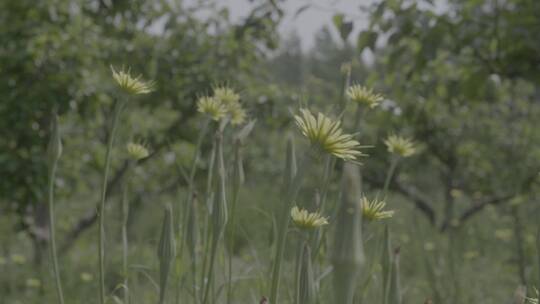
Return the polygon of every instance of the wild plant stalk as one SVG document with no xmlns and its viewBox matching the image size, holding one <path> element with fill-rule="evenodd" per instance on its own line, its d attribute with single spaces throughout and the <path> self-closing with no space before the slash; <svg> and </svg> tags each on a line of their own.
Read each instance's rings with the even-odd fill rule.
<svg viewBox="0 0 540 304">
<path fill-rule="evenodd" d="M 303 235 L 303 240 L 298 241 L 299 245 L 296 270 L 295 291 L 295 304 L 313 304 L 316 300 L 316 287 L 312 262 L 312 255 L 310 245 L 309 235 L 306 231 Z"/>
<path fill-rule="evenodd" d="M 194 303 L 199 303 L 199 299 L 197 289 L 197 271 L 198 255 L 197 251 L 199 239 L 198 215 L 197 208 L 198 202 L 194 196 L 189 202 L 190 206 L 188 212 L 189 212 L 189 216 L 187 220 L 186 235 L 186 247 L 188 248 L 191 259 L 190 263 L 191 271 L 191 276 L 193 293 Z M 179 303 L 179 298 L 177 298 L 177 303 Z"/>
<path fill-rule="evenodd" d="M 358 203 L 361 198 L 361 194 L 358 188 L 359 180 L 359 174 L 356 166 L 346 162 L 343 171 L 343 181 L 342 198 L 335 221 L 336 225 L 334 241 L 334 245 L 332 253 L 332 264 L 334 268 L 334 287 L 335 303 L 352 304 L 357 285 L 357 281 L 361 265 L 363 264 L 364 260 L 361 225 L 362 219 L 361 207 Z"/>
<path fill-rule="evenodd" d="M 385 226 L 384 234 L 383 239 L 383 251 L 381 256 L 382 276 L 382 304 L 389 304 L 391 282 L 392 264 L 391 242 L 390 238 L 390 234 L 388 226 Z"/>
<path fill-rule="evenodd" d="M 536 247 L 537 261 L 538 281 L 536 289 L 540 294 L 540 227 L 539 225 L 537 232 L 536 241 Z M 540 302 L 540 295 L 539 293 L 538 295 L 538 299 Z"/>
<path fill-rule="evenodd" d="M 178 264 L 183 262 L 184 244 L 188 247 L 190 251 L 191 260 L 190 265 L 191 265 L 192 281 L 193 288 L 196 288 L 196 266 L 197 262 L 195 252 L 196 248 L 193 244 L 188 242 L 188 235 L 189 231 L 194 231 L 189 229 L 188 224 L 193 221 L 194 210 L 193 212 L 194 205 L 195 187 L 194 183 L 200 155 L 200 152 L 203 140 L 207 133 L 210 122 L 210 119 L 207 118 L 203 120 L 197 140 L 187 182 L 188 186 L 187 196 L 185 202 L 185 210 L 183 218 L 181 212 L 182 208 L 178 207 L 178 219 L 184 219 L 178 223 L 178 233 L 180 241 L 179 256 L 177 260 Z M 176 297 L 176 303 L 180 303 L 180 291 L 181 287 L 180 276 L 181 275 L 177 274 L 177 280 L 176 284 L 177 288 Z M 194 295 L 196 304 L 198 301 L 198 294 L 195 290 Z"/>
<path fill-rule="evenodd" d="M 58 162 L 62 152 L 62 147 L 58 123 L 58 117 L 55 112 L 52 116 L 52 135 L 50 139 L 48 150 L 49 165 L 48 184 L 48 198 L 49 220 L 50 250 L 50 254 L 53 267 L 53 273 L 55 280 L 56 289 L 58 300 L 60 304 L 64 304 L 64 298 L 58 264 L 55 230 L 55 226 L 56 222 L 55 217 L 54 190 L 54 180 L 55 180 Z"/>
<path fill-rule="evenodd" d="M 117 127 L 120 116 L 124 106 L 124 102 L 116 100 L 113 107 L 113 119 L 108 138 L 108 141 L 106 149 L 105 164 L 103 174 L 103 178 L 101 190 L 101 198 L 98 210 L 99 225 L 98 246 L 99 294 L 99 298 L 100 304 L 105 304 L 105 249 L 104 251 L 105 243 L 105 206 L 108 180 L 112 151 Z"/>
<path fill-rule="evenodd" d="M 217 164 L 216 169 L 217 177 L 216 194 L 212 210 L 212 222 L 211 220 L 212 230 L 209 266 L 204 290 L 202 304 L 207 304 L 211 295 L 210 291 L 213 285 L 215 273 L 214 268 L 218 249 L 218 245 L 223 235 L 223 231 L 226 226 L 228 218 L 226 196 L 226 176 L 223 152 L 223 137 L 222 128 L 220 128 L 215 138 L 217 149 Z"/>
<path fill-rule="evenodd" d="M 386 199 L 388 192 L 389 187 L 400 159 L 400 157 L 398 156 L 392 156 L 391 162 L 388 170 L 386 176 L 383 188 L 383 199 Z"/>
<path fill-rule="evenodd" d="M 175 258 L 176 248 L 173 225 L 173 211 L 171 205 L 166 205 L 160 240 L 158 247 L 157 254 L 159 262 L 160 276 L 160 280 L 159 285 L 160 289 L 159 298 L 159 304 L 165 303 L 166 292 L 169 275 L 171 269 Z"/>
<path fill-rule="evenodd" d="M 330 155 L 327 155 L 325 159 L 325 164 L 323 173 L 322 182 L 320 186 L 320 197 L 319 201 L 321 205 L 316 207 L 323 213 L 326 214 L 326 205 L 328 194 L 328 190 L 330 186 L 332 177 L 334 170 L 336 159 Z M 319 253 L 322 246 L 324 240 L 326 236 L 327 230 L 320 229 L 315 232 L 315 236 L 313 238 L 312 245 L 314 249 L 313 252 L 313 259 Z"/>
<path fill-rule="evenodd" d="M 203 248 L 204 248 L 203 252 L 201 274 L 200 283 L 201 281 L 201 292 L 200 296 L 201 300 L 204 296 L 205 288 L 205 277 L 209 259 L 210 243 L 211 235 L 212 231 L 210 215 L 214 198 L 214 180 L 215 176 L 214 171 L 216 155 L 217 152 L 216 141 L 214 141 L 212 147 L 211 152 L 209 156 L 208 167 L 208 171 L 206 181 L 207 182 L 206 189 L 205 201 L 208 212 L 205 218 L 205 222 L 203 234 L 204 235 Z"/>
<path fill-rule="evenodd" d="M 128 229 L 127 229 L 129 214 L 129 203 L 128 196 L 129 180 L 125 179 L 122 194 L 122 227 L 121 231 L 122 237 L 122 274 L 124 277 L 124 281 L 123 286 L 124 290 L 123 297 L 124 295 L 123 304 L 127 304 L 130 302 L 129 295 L 129 283 L 128 260 L 129 249 L 128 244 Z M 131 165 L 132 164 L 128 164 L 128 173 L 130 169 Z"/>
<path fill-rule="evenodd" d="M 234 154 L 233 181 L 232 194 L 231 213 L 230 211 L 231 216 L 229 224 L 229 240 L 228 263 L 228 278 L 227 303 L 231 304 L 233 293 L 233 259 L 235 242 L 236 224 L 236 207 L 238 199 L 238 196 L 243 177 L 242 174 L 243 170 L 242 166 L 241 151 L 241 144 L 240 140 L 236 140 Z"/>
<path fill-rule="evenodd" d="M 376 269 L 377 263 L 369 263 L 365 272 L 365 276 L 366 278 L 362 284 L 357 295 L 355 303 L 362 303 L 362 300 L 369 288 L 373 280 Z M 383 251 L 384 243 L 381 238 L 377 238 L 375 246 L 371 245 L 369 246 L 375 249 L 371 257 L 379 257 Z M 363 225 L 364 223 L 366 221 L 363 221 Z"/>
<path fill-rule="evenodd" d="M 294 146 L 292 144 L 292 140 L 289 140 L 287 149 L 288 151 L 287 156 L 285 182 L 284 188 L 286 193 L 282 201 L 282 208 L 279 212 L 278 217 L 278 221 L 277 244 L 274 257 L 274 262 L 272 270 L 271 278 L 270 303 L 278 304 L 278 293 L 281 274 L 281 267 L 288 228 L 290 220 L 289 211 L 298 194 L 308 161 L 309 156 L 306 155 L 295 172 L 293 163 L 295 158 Z"/>
</svg>

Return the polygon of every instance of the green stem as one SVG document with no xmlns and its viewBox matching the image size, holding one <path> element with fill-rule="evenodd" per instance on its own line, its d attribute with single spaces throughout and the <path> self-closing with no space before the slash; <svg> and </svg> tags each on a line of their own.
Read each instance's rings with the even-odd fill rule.
<svg viewBox="0 0 540 304">
<path fill-rule="evenodd" d="M 538 270 L 537 268 L 538 274 L 537 272 L 538 277 L 537 290 L 537 297 L 539 298 L 539 302 L 540 300 L 540 259 L 540 226 L 539 226 L 537 231 L 536 240 L 536 250 L 537 260 L 537 264 Z"/>
<path fill-rule="evenodd" d="M 204 297 L 205 287 L 205 276 L 209 258 L 208 253 L 211 245 L 210 242 L 211 234 L 212 230 L 210 226 L 211 225 L 210 214 L 210 207 L 213 194 L 212 190 L 213 184 L 214 174 L 214 170 L 216 155 L 216 145 L 214 140 L 213 142 L 211 152 L 209 156 L 208 167 L 208 172 L 206 180 L 207 182 L 206 187 L 205 204 L 208 210 L 207 215 L 205 219 L 204 232 L 204 243 L 203 248 L 204 256 L 202 257 L 202 261 L 201 276 L 200 280 L 201 284 L 201 293 L 200 298 Z"/>
<path fill-rule="evenodd" d="M 110 167 L 111 157 L 115 134 L 119 118 L 123 106 L 124 105 L 116 100 L 114 108 L 113 120 L 107 146 L 104 171 L 103 174 L 103 180 L 101 190 L 101 199 L 98 211 L 99 224 L 98 245 L 99 279 L 99 304 L 105 304 L 105 269 L 104 264 L 105 254 L 104 250 L 105 236 L 105 205 L 107 189 L 108 178 Z"/>
<path fill-rule="evenodd" d="M 213 199 L 212 216 L 212 242 L 210 254 L 210 261 L 203 299 L 202 303 L 204 304 L 208 303 L 209 296 L 214 297 L 214 292 L 210 293 L 210 290 L 213 289 L 214 277 L 214 267 L 218 249 L 218 245 L 224 233 L 225 228 L 227 224 L 227 216 L 226 193 L 225 191 L 226 187 L 226 177 L 223 154 L 223 134 L 220 130 L 216 135 L 215 144 L 217 148 L 216 154 L 217 162 L 215 169 L 215 174 L 217 174 L 217 178 L 216 193 Z"/>
<path fill-rule="evenodd" d="M 205 287 L 202 304 L 206 304 L 208 302 L 208 298 L 210 293 L 211 286 L 213 282 L 213 277 L 215 261 L 216 256 L 219 237 L 214 236 L 212 242 L 210 254 L 209 266 L 207 280 Z"/>
<path fill-rule="evenodd" d="M 180 213 L 182 208 L 178 208 L 178 219 L 184 219 L 178 225 L 180 241 L 179 255 L 177 261 L 180 264 L 183 260 L 184 248 L 187 238 L 187 228 L 188 216 L 191 214 L 192 202 L 195 190 L 194 181 L 202 143 L 207 132 L 210 121 L 206 118 L 202 123 L 202 125 L 197 140 L 189 175 L 188 188 L 185 207 L 186 207 L 183 218 Z M 176 303 L 180 303 L 180 291 L 182 283 L 180 274 L 177 274 L 177 280 L 176 284 L 177 288 L 176 297 Z M 194 256 L 192 256 L 192 276 L 193 288 L 196 288 L 196 269 Z M 197 302 L 197 292 L 194 291 L 195 302 Z M 177 269 L 181 269 L 181 267 L 177 267 Z"/>
<path fill-rule="evenodd" d="M 241 143 L 237 141 L 235 149 L 235 156 L 233 174 L 234 182 L 232 192 L 231 217 L 229 225 L 229 238 L 228 271 L 228 280 L 227 303 L 231 304 L 233 292 L 232 283 L 232 277 L 233 273 L 232 269 L 234 249 L 234 245 L 236 229 L 236 218 L 235 214 L 241 182 L 241 173 L 242 167 L 240 151 Z"/>
<path fill-rule="evenodd" d="M 278 226 L 277 247 L 276 246 L 275 257 L 272 272 L 272 276 L 270 298 L 270 303 L 277 304 L 277 300 L 280 280 L 281 265 L 285 246 L 288 227 L 290 220 L 289 212 L 291 205 L 297 197 L 305 171 L 307 164 L 307 156 L 302 161 L 294 178 L 288 190 L 283 202 L 284 203 L 284 207 L 280 215 Z"/>
<path fill-rule="evenodd" d="M 127 229 L 129 213 L 128 189 L 128 181 L 127 179 L 124 183 L 124 187 L 122 195 L 122 261 L 124 281 L 124 299 L 123 304 L 129 304 L 129 288 L 128 259 L 128 233 Z M 128 166 L 128 172 L 130 169 Z"/>
<path fill-rule="evenodd" d="M 346 103 L 345 93 L 350 85 L 351 79 L 351 74 L 349 70 L 342 78 L 340 94 L 339 99 L 339 103 L 340 107 L 339 112 L 342 113 L 345 111 Z"/>
<path fill-rule="evenodd" d="M 301 261 L 302 249 L 304 245 L 303 241 L 300 240 L 298 243 L 295 262 L 295 277 L 294 275 L 295 281 L 294 280 L 295 286 L 295 295 L 294 304 L 303 304 L 301 303 L 300 302 L 300 292 L 301 294 L 300 285 L 300 277 Z"/>
<path fill-rule="evenodd" d="M 386 199 L 387 194 L 389 187 L 391 181 L 396 169 L 399 162 L 399 157 L 393 157 L 390 166 L 387 172 L 386 178 L 384 183 L 383 192 L 383 199 Z"/>
<path fill-rule="evenodd" d="M 55 230 L 55 216 L 54 193 L 54 181 L 56 173 L 57 168 L 58 158 L 53 158 L 51 166 L 49 173 L 48 190 L 49 224 L 49 231 L 51 244 L 50 245 L 50 251 L 53 267 L 53 271 L 55 279 L 56 290 L 58 298 L 59 303 L 63 304 L 64 302 L 63 292 L 61 282 L 58 264 L 57 253 L 56 241 Z"/>
</svg>

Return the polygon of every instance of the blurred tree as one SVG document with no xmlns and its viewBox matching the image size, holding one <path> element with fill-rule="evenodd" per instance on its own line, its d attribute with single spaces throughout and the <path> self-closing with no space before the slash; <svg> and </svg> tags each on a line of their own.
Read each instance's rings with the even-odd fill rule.
<svg viewBox="0 0 540 304">
<path fill-rule="evenodd" d="M 540 2 L 532 0 L 498 1 L 448 1 L 447 6 L 436 6 L 433 1 L 386 0 L 373 5 L 369 11 L 371 16 L 369 27 L 359 35 L 358 46 L 361 50 L 371 48 L 376 56 L 375 68 L 370 80 L 380 81 L 392 102 L 387 107 L 398 115 L 393 115 L 388 128 L 414 136 L 425 147 L 416 162 L 407 168 L 407 174 L 395 180 L 392 186 L 396 191 L 410 198 L 431 223 L 443 230 L 460 225 L 487 206 L 505 203 L 520 195 L 532 195 L 540 168 L 540 131 L 537 127 L 540 111 L 538 82 L 540 78 L 540 40 L 531 38 L 540 36 Z M 379 185 L 382 179 L 372 178 L 372 182 Z M 373 177 L 381 168 L 373 168 Z"/>
<path fill-rule="evenodd" d="M 5 42 L 0 47 L 0 91 L 2 98 L 0 105 L 0 173 L 0 209 L 2 213 L 17 215 L 18 230 L 26 231 L 34 241 L 38 262 L 42 246 L 47 242 L 44 196 L 46 174 L 45 151 L 48 135 L 48 118 L 53 107 L 59 107 L 60 114 L 69 115 L 77 114 L 80 120 L 68 120 L 72 124 L 69 132 L 82 136 L 88 143 L 72 140 L 83 145 L 103 142 L 107 136 L 102 126 L 109 115 L 112 87 L 109 65 L 126 66 L 157 82 L 157 91 L 139 102 L 139 108 L 150 113 L 177 113 L 167 126 L 161 126 L 159 132 L 147 133 L 155 153 L 179 140 L 193 141 L 195 125 L 189 119 L 195 112 L 194 101 L 201 92 L 209 91 L 213 84 L 227 82 L 235 84 L 242 75 L 253 73 L 253 64 L 265 55 L 266 50 L 275 47 L 277 41 L 276 28 L 283 12 L 271 1 L 262 1 L 256 5 L 247 17 L 235 23 L 230 20 L 227 10 L 203 1 L 189 8 L 182 6 L 181 2 L 125 1 L 120 0 L 108 1 L 33 1 L 1 1 L 0 6 L 0 40 Z M 67 234 L 69 243 L 96 220 L 95 207 L 89 206 L 87 215 L 74 221 L 73 230 Z M 96 150 L 98 156 L 88 164 L 94 174 L 98 174 L 101 164 L 99 143 Z M 119 166 L 118 171 L 112 175 L 111 185 L 117 185 L 127 166 Z M 63 178 L 69 182 L 80 178 L 80 172 L 62 171 Z M 63 156 L 73 162 L 81 161 L 81 155 L 71 155 L 69 150 Z M 88 126 L 94 133 L 84 132 L 77 128 L 77 124 Z M 194 17 L 202 10 L 209 16 L 203 19 Z"/>
</svg>

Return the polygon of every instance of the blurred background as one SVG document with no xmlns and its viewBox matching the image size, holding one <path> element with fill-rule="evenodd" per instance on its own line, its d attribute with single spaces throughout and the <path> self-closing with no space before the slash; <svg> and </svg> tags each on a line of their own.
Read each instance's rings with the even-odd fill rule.
<svg viewBox="0 0 540 304">
<path fill-rule="evenodd" d="M 352 82 L 367 85 L 386 96 L 382 106 L 366 115 L 358 132 L 361 143 L 372 146 L 363 162 L 364 187 L 373 194 L 381 188 L 389 161 L 382 139 L 393 132 L 414 138 L 421 151 L 400 165 L 391 185 L 388 206 L 397 212 L 389 223 L 401 248 L 402 280 L 405 303 L 421 303 L 430 298 L 436 303 L 510 303 L 517 287 L 528 286 L 530 296 L 540 280 L 536 242 L 540 209 L 540 0 L 308 0 L 229 0 L 225 1 L 167 0 L 1 0 L 0 5 L 0 303 L 51 303 L 55 300 L 48 262 L 47 177 L 46 149 L 52 108 L 58 108 L 64 147 L 56 182 L 59 253 L 66 294 L 71 303 L 97 303 L 96 213 L 113 92 L 115 88 L 109 65 L 131 67 L 131 72 L 156 81 L 156 92 L 132 101 L 119 130 L 113 158 L 108 201 L 108 284 L 112 291 L 120 280 L 120 185 L 127 171 L 126 142 L 145 142 L 152 154 L 132 173 L 131 216 L 129 223 L 133 268 L 154 277 L 157 263 L 155 253 L 163 204 L 181 202 L 186 186 L 176 167 L 190 164 L 195 144 L 199 119 L 195 105 L 197 97 L 210 92 L 213 86 L 224 83 L 238 90 L 256 126 L 245 147 L 246 184 L 239 200 L 239 227 L 234 252 L 239 260 L 269 259 L 273 225 L 269 217 L 275 205 L 285 157 L 284 135 L 296 132 L 292 116 L 302 104 L 328 112 L 344 93 L 343 71 L 350 68 Z M 256 303 L 251 299 L 264 295 L 266 289 L 250 281 L 250 268 L 244 267 L 246 278 L 238 290 L 239 303 Z M 155 292 L 143 273 L 136 278 L 151 292 Z M 313 199 L 306 190 L 302 199 Z M 317 180 L 306 180 L 307 188 Z"/>
</svg>

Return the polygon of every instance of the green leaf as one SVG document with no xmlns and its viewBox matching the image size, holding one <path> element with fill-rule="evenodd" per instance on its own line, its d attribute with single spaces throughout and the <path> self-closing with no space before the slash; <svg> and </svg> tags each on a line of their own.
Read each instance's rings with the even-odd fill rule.
<svg viewBox="0 0 540 304">
<path fill-rule="evenodd" d="M 363 51 L 366 47 L 370 48 L 373 52 L 375 50 L 375 46 L 378 36 L 376 32 L 368 30 L 364 31 L 363 31 L 359 34 L 357 43 L 357 47 L 359 51 Z"/>
<path fill-rule="evenodd" d="M 353 29 L 353 23 L 344 21 L 344 15 L 342 14 L 337 14 L 333 16 L 332 20 L 334 25 L 339 32 L 341 37 L 343 41 L 346 41 L 351 33 Z"/>
</svg>

